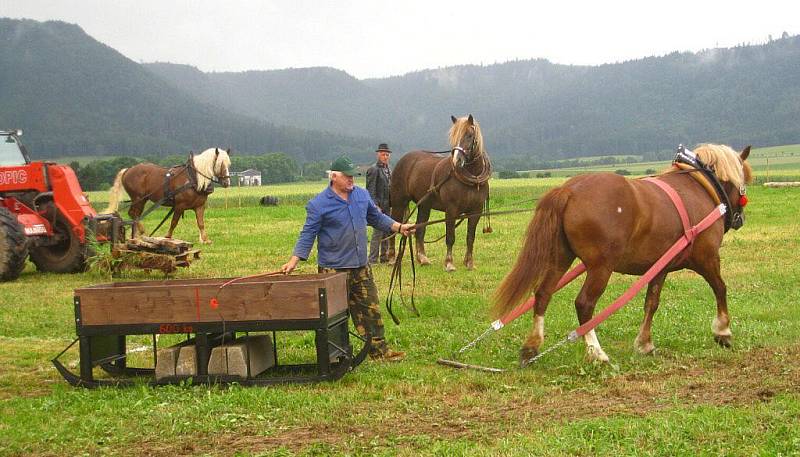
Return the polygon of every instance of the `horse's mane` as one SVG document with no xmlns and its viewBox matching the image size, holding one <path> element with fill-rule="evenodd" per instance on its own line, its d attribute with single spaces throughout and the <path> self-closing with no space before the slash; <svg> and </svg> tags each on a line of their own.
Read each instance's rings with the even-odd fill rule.
<svg viewBox="0 0 800 457">
<path fill-rule="evenodd" d="M 480 156 L 484 154 L 484 145 L 479 123 L 473 120 L 472 126 L 468 121 L 468 117 L 461 117 L 453 124 L 449 131 L 449 140 L 451 147 L 455 147 L 459 145 L 459 141 L 467 134 L 468 130 L 471 126 L 474 127 L 475 143 L 475 149 L 473 152 Z"/>
<path fill-rule="evenodd" d="M 752 181 L 752 170 L 749 164 L 741 161 L 738 153 L 730 147 L 726 145 L 712 144 L 700 144 L 695 147 L 694 151 L 703 162 L 714 170 L 718 178 L 722 181 L 727 181 L 740 188 Z"/>
<path fill-rule="evenodd" d="M 230 165 L 230 158 L 228 154 L 225 150 L 217 148 L 210 148 L 193 157 L 193 164 L 197 172 L 197 190 L 203 192 L 212 183 L 210 178 L 223 176 Z M 216 163 L 216 169 L 213 168 Z M 217 151 L 219 155 L 217 158 Z"/>
</svg>

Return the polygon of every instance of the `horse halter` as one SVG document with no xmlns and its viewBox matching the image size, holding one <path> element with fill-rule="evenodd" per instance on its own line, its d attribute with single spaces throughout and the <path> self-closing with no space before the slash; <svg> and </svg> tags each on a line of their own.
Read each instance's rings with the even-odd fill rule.
<svg viewBox="0 0 800 457">
<path fill-rule="evenodd" d="M 725 219 L 724 223 L 726 232 L 730 229 L 739 230 L 744 224 L 744 208 L 747 204 L 748 200 L 746 196 L 746 188 L 743 183 L 738 189 L 739 195 L 738 204 L 735 209 L 731 204 L 730 198 L 718 178 L 714 170 L 703 162 L 693 151 L 686 149 L 683 145 L 679 145 L 677 149 L 673 164 L 686 164 L 703 174 L 712 185 L 720 201 L 724 203 L 726 207 Z"/>
<path fill-rule="evenodd" d="M 451 150 L 453 165 L 457 167 L 459 166 L 457 162 L 459 157 L 462 157 L 460 166 L 463 167 L 471 164 L 475 162 L 478 157 L 474 154 L 477 143 L 477 135 L 473 132 L 472 142 L 469 148 L 469 155 L 466 150 L 460 145 L 453 147 Z"/>
</svg>

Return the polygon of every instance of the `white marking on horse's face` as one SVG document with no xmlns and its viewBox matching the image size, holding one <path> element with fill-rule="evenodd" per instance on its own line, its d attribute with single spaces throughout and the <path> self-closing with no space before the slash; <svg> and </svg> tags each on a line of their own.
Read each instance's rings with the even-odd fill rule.
<svg viewBox="0 0 800 457">
<path fill-rule="evenodd" d="M 617 211 L 618 213 L 622 213 L 622 211 L 623 211 L 621 207 L 617 207 Z"/>
<path fill-rule="evenodd" d="M 584 340 L 586 344 L 587 348 L 587 356 L 590 360 L 595 361 L 608 362 L 609 358 L 603 350 L 596 335 L 594 329 L 584 335 Z"/>
<path fill-rule="evenodd" d="M 458 167 L 458 159 L 460 153 L 461 155 L 461 150 L 459 149 L 455 149 L 452 156 L 452 162 L 454 167 Z"/>
<path fill-rule="evenodd" d="M 715 317 L 712 323 L 712 330 L 715 335 L 720 336 L 731 336 L 732 333 L 728 325 L 723 324 L 719 319 L 719 317 Z"/>
</svg>

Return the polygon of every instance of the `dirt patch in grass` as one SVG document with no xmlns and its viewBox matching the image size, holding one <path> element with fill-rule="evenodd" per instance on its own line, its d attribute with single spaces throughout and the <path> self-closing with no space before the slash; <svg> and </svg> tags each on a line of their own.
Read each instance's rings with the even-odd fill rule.
<svg viewBox="0 0 800 457">
<path fill-rule="evenodd" d="M 482 394 L 467 384 L 460 386 L 458 392 L 442 392 L 432 397 L 426 391 L 425 400 L 444 405 L 436 414 L 423 414 L 416 411 L 398 412 L 389 420 L 378 421 L 367 427 L 333 423 L 317 424 L 286 429 L 267 435 L 254 430 L 239 430 L 234 434 L 227 433 L 166 443 L 145 443 L 136 450 L 143 455 L 210 454 L 231 455 L 237 452 L 262 453 L 283 448 L 296 453 L 313 446 L 344 450 L 348 449 L 348 444 L 367 443 L 371 446 L 401 446 L 412 437 L 424 436 L 430 439 L 446 439 L 463 438 L 481 442 L 511 432 L 529 431 L 537 425 L 559 423 L 577 419 L 625 415 L 644 416 L 657 411 L 702 405 L 711 406 L 729 405 L 738 406 L 770 401 L 776 395 L 787 393 L 800 394 L 800 369 L 793 363 L 800 355 L 800 346 L 777 348 L 758 348 L 726 361 L 704 360 L 690 366 L 678 365 L 666 368 L 664 372 L 624 374 L 605 380 L 598 388 L 565 390 L 556 387 L 539 397 L 532 397 L 516 392 L 503 397 L 502 401 L 473 401 Z M 367 412 L 364 417 L 356 418 L 357 423 L 370 423 Z"/>
</svg>

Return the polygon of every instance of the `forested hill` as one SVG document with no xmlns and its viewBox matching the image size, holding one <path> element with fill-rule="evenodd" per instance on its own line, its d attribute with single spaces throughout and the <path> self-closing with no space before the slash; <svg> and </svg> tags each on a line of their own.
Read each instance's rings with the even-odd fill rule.
<svg viewBox="0 0 800 457">
<path fill-rule="evenodd" d="M 496 156 L 547 159 L 586 155 L 672 150 L 678 143 L 722 142 L 740 146 L 750 143 L 761 146 L 800 142 L 800 37 L 785 37 L 764 44 L 705 50 L 697 53 L 679 53 L 599 66 L 573 66 L 553 64 L 545 60 L 524 60 L 486 66 L 459 66 L 416 72 L 392 78 L 360 80 L 328 67 L 240 73 L 202 73 L 191 67 L 149 63 L 148 68 L 196 97 L 217 103 L 231 110 L 275 122 L 352 134 L 377 136 L 410 148 L 440 148 L 446 145 L 446 131 L 450 126 L 449 116 L 473 113 L 482 125 L 488 149 Z"/>
<path fill-rule="evenodd" d="M 346 151 L 361 151 L 366 155 L 378 140 L 352 137 L 346 134 L 314 132 L 294 127 L 278 126 L 261 119 L 251 118 L 184 93 L 140 65 L 87 35 L 77 26 L 59 22 L 0 19 L 0 128 L 21 128 L 25 131 L 24 140 L 35 157 L 82 155 L 152 155 L 184 153 L 212 146 L 230 147 L 241 153 L 287 152 L 301 160 L 315 160 Z"/>
</svg>

